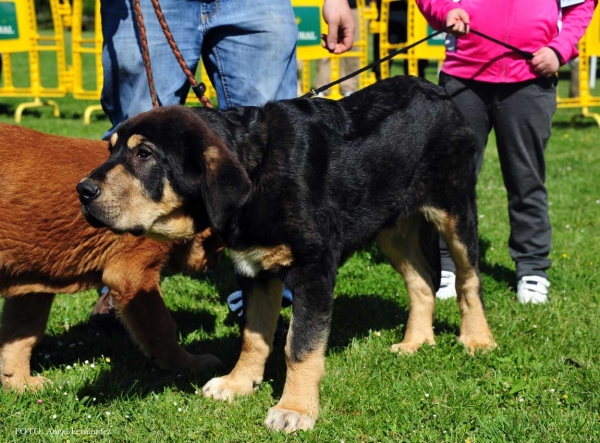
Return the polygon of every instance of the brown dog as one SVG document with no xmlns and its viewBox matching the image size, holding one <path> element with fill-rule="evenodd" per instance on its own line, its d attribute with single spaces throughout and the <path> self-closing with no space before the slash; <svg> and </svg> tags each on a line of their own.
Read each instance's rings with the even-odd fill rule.
<svg viewBox="0 0 600 443">
<path fill-rule="evenodd" d="M 163 243 L 129 234 L 118 236 L 105 229 L 94 229 L 83 219 L 74 186 L 84 174 L 107 158 L 108 152 L 105 142 L 55 136 L 12 125 L 0 125 L 0 295 L 5 297 L 0 329 L 0 347 L 1 381 L 5 389 L 38 389 L 46 378 L 30 376 L 30 360 L 32 349 L 43 336 L 55 293 L 73 293 L 105 285 L 109 286 L 118 312 L 126 327 L 145 353 L 164 368 L 179 367 L 201 370 L 218 363 L 218 359 L 210 355 L 195 356 L 188 353 L 177 343 L 176 326 L 162 299 L 159 284 L 160 272 L 165 266 L 177 271 L 197 272 L 215 264 L 221 247 L 220 239 L 208 230 L 181 242 Z"/>
</svg>

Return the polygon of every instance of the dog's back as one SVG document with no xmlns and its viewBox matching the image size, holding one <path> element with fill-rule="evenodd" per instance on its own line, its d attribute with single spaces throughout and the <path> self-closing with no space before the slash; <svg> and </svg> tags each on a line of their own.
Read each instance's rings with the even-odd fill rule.
<svg viewBox="0 0 600 443">
<path fill-rule="evenodd" d="M 268 189 L 268 195 L 262 203 L 265 220 L 256 220 L 256 214 L 251 214 L 252 220 L 241 220 L 238 225 L 250 232 L 252 223 L 256 223 L 257 229 L 252 231 L 252 240 L 279 241 L 287 243 L 288 239 L 273 239 L 274 233 L 260 228 L 269 221 L 288 225 L 288 231 L 306 231 L 305 227 L 323 222 L 322 231 L 332 230 L 339 234 L 345 257 L 362 244 L 372 240 L 382 225 L 391 226 L 425 204 L 441 206 L 450 211 L 468 201 L 475 203 L 475 136 L 466 126 L 459 110 L 442 88 L 420 78 L 399 76 L 384 80 L 338 101 L 323 99 L 294 99 L 270 103 L 262 108 L 236 108 L 217 112 L 225 118 L 215 118 L 215 110 L 196 110 L 236 153 L 251 177 L 257 177 L 256 189 Z M 307 250 L 312 249 L 310 240 L 302 238 Z"/>
<path fill-rule="evenodd" d="M 79 177 L 95 165 L 106 159 L 108 153 L 105 142 L 70 138 L 44 134 L 25 128 L 4 124 L 0 133 L 0 238 L 0 294 L 8 296 L 33 292 L 70 293 L 100 286 L 103 271 L 110 259 L 117 253 L 124 250 L 137 250 L 152 242 L 146 239 L 134 237 L 130 235 L 119 237 L 105 229 L 99 231 L 88 225 L 82 217 L 75 190 Z M 164 255 L 169 247 L 158 243 L 151 245 L 157 255 Z"/>
</svg>

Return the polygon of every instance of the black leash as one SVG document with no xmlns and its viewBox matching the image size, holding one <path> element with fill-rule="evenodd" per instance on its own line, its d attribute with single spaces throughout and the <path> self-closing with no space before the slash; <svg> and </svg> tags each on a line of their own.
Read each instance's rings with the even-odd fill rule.
<svg viewBox="0 0 600 443">
<path fill-rule="evenodd" d="M 411 49 L 426 41 L 451 30 L 455 25 L 450 25 L 443 29 L 435 32 L 420 40 L 410 45 L 392 52 L 387 56 L 377 60 L 335 81 L 315 89 L 313 89 L 308 93 L 299 98 L 310 98 L 314 97 L 320 93 L 361 73 L 377 65 L 387 61 L 399 54 L 408 52 Z M 469 32 L 489 40 L 495 43 L 505 47 L 515 52 L 529 60 L 533 59 L 533 54 L 520 49 L 477 31 L 470 29 Z"/>
<path fill-rule="evenodd" d="M 472 29 L 469 30 L 474 34 L 487 39 L 495 43 L 505 47 L 517 53 L 522 56 L 528 60 L 530 60 L 534 57 L 532 53 L 527 52 L 509 44 L 503 42 L 480 32 Z"/>
</svg>

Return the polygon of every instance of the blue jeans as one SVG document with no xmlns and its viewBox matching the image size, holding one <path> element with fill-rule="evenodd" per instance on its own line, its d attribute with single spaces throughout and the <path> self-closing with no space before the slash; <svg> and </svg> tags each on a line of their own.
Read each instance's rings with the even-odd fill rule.
<svg viewBox="0 0 600 443">
<path fill-rule="evenodd" d="M 290 0 L 161 0 L 161 9 L 177 44 L 189 68 L 195 73 L 200 56 L 217 93 L 219 107 L 262 105 L 268 101 L 295 97 L 297 89 L 296 58 L 297 25 Z M 113 126 L 107 135 L 125 119 L 153 108 L 143 62 L 132 0 L 101 0 L 102 27 L 104 40 L 102 59 L 104 71 L 104 80 L 101 103 Z M 184 104 L 189 90 L 189 84 L 164 35 L 149 0 L 141 0 L 142 9 L 148 40 L 153 75 L 159 103 L 163 105 Z"/>
</svg>

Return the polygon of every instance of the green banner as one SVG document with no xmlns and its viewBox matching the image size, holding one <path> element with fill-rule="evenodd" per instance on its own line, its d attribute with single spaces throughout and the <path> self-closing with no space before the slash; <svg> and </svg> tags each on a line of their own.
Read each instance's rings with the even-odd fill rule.
<svg viewBox="0 0 600 443">
<path fill-rule="evenodd" d="M 0 2 L 0 40 L 19 39 L 19 33 L 17 21 L 16 7 L 15 3 L 11 2 Z"/>
<path fill-rule="evenodd" d="M 320 10 L 318 7 L 294 7 L 294 11 L 299 30 L 297 45 L 298 47 L 307 46 L 320 45 L 321 38 L 320 37 L 321 33 Z"/>
<path fill-rule="evenodd" d="M 446 37 L 446 33 L 442 33 L 433 38 L 429 40 L 428 41 L 428 45 L 435 46 L 444 46 L 445 41 Z M 436 31 L 429 25 L 428 26 L 428 36 Z"/>
</svg>

